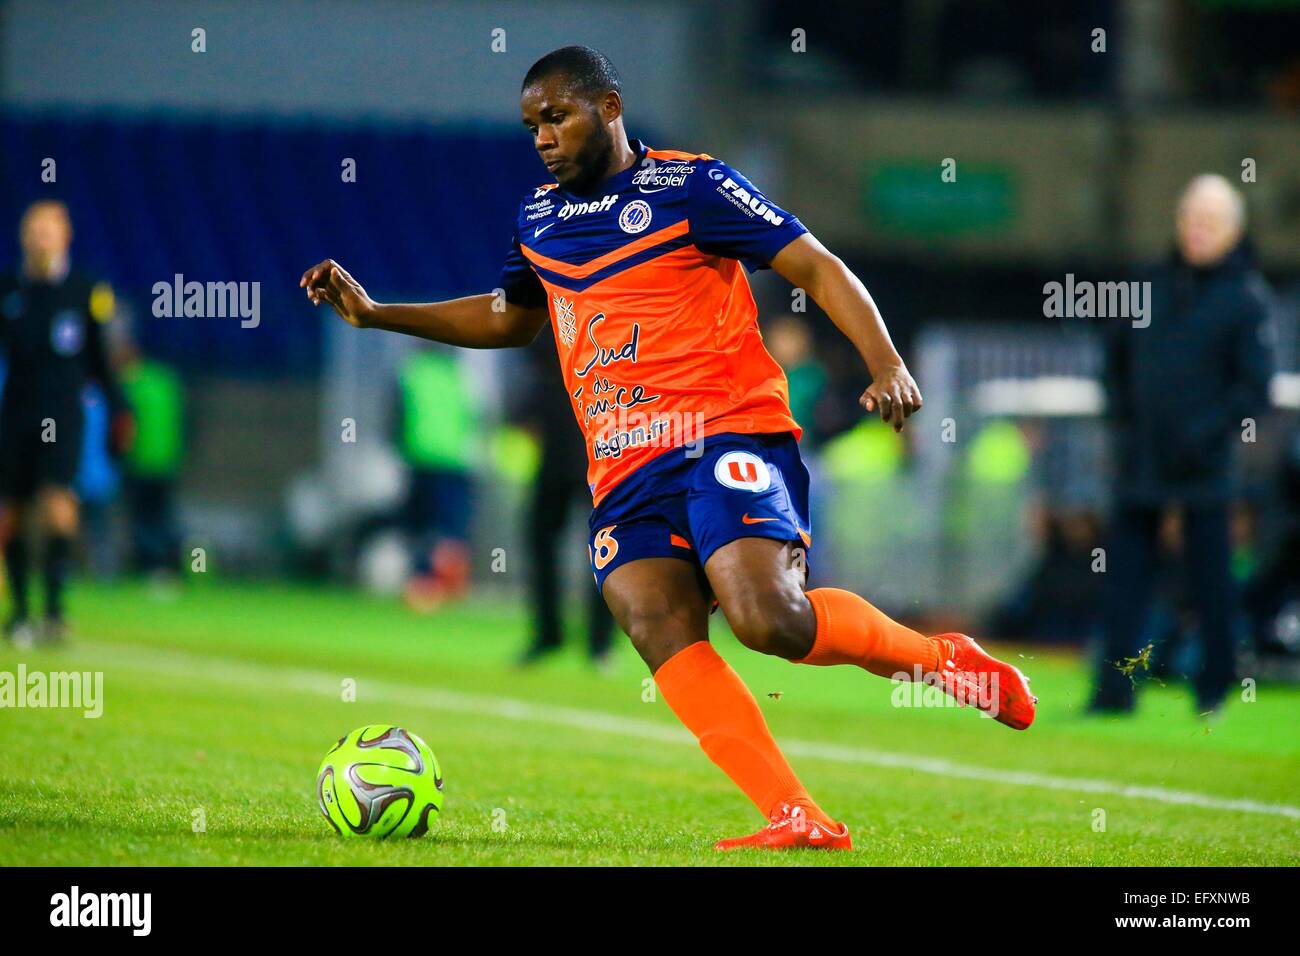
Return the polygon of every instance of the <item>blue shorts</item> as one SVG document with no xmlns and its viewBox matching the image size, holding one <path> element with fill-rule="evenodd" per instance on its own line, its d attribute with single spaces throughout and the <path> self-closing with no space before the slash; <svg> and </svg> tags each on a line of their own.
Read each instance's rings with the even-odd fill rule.
<svg viewBox="0 0 1300 956">
<path fill-rule="evenodd" d="M 644 558 L 673 557 L 693 562 L 700 570 L 715 550 L 744 536 L 801 542 L 807 552 L 812 545 L 809 512 L 809 474 L 801 459 L 797 442 L 791 434 L 755 435 L 724 433 L 701 440 L 699 457 L 688 457 L 689 447 L 676 448 L 648 462 L 620 482 L 593 511 L 589 520 L 591 566 L 598 589 L 613 570 L 628 562 Z"/>
</svg>

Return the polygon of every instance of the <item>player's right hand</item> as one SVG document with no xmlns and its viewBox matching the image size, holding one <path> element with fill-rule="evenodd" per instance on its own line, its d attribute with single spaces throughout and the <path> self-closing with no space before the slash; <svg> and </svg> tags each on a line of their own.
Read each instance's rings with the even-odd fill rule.
<svg viewBox="0 0 1300 956">
<path fill-rule="evenodd" d="M 360 328 L 366 327 L 369 316 L 373 313 L 375 305 L 364 289 L 351 275 L 332 259 L 328 259 L 305 271 L 300 281 L 300 287 L 304 288 L 309 299 L 315 306 L 324 301 L 331 305 L 340 316 L 352 326 Z"/>
<path fill-rule="evenodd" d="M 873 375 L 873 383 L 860 395 L 859 402 L 869 413 L 878 411 L 882 421 L 892 425 L 896 433 L 902 431 L 904 420 L 922 408 L 922 399 L 918 386 L 906 368 L 901 364 L 886 368 Z"/>
</svg>

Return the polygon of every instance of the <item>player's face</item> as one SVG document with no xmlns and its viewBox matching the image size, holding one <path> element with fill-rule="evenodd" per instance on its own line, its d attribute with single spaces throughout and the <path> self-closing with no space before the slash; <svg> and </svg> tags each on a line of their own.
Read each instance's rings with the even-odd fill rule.
<svg viewBox="0 0 1300 956">
<path fill-rule="evenodd" d="M 603 114 L 606 110 L 569 91 L 563 77 L 556 76 L 524 89 L 521 98 L 522 121 L 533 137 L 535 147 L 548 169 L 564 189 L 581 193 L 604 178 L 613 150 L 613 135 Z"/>
</svg>

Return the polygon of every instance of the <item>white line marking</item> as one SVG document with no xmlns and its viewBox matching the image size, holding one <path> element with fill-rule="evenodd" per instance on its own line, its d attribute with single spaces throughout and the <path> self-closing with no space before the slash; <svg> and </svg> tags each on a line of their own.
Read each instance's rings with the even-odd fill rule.
<svg viewBox="0 0 1300 956">
<path fill-rule="evenodd" d="M 1096 779 L 1064 777 L 1034 772 L 983 767 L 937 758 L 810 741 L 784 740 L 781 748 L 789 755 L 844 763 L 903 769 L 932 775 L 1071 792 L 1102 794 L 1208 809 L 1252 813 L 1300 819 L 1300 807 Z M 597 711 L 364 678 L 356 678 L 365 693 L 406 706 L 423 707 L 532 723 L 544 723 L 667 743 L 695 745 L 695 738 L 684 728 Z M 340 694 L 340 675 L 159 649 L 144 650 L 133 646 L 94 644 L 94 653 L 118 658 L 125 667 L 171 676 L 193 678 L 197 672 L 206 678 L 277 691 L 292 690 L 335 698 Z"/>
</svg>

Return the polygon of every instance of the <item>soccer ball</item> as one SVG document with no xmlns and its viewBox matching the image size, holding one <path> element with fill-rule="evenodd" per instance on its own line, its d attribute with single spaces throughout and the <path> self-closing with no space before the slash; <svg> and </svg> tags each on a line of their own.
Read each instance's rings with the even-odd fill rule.
<svg viewBox="0 0 1300 956">
<path fill-rule="evenodd" d="M 441 810 L 443 780 L 437 759 L 426 743 L 418 736 L 391 724 L 366 725 L 346 735 L 325 755 L 318 774 L 316 787 L 319 805 L 328 822 L 341 836 L 418 837 L 425 834 Z"/>
</svg>

